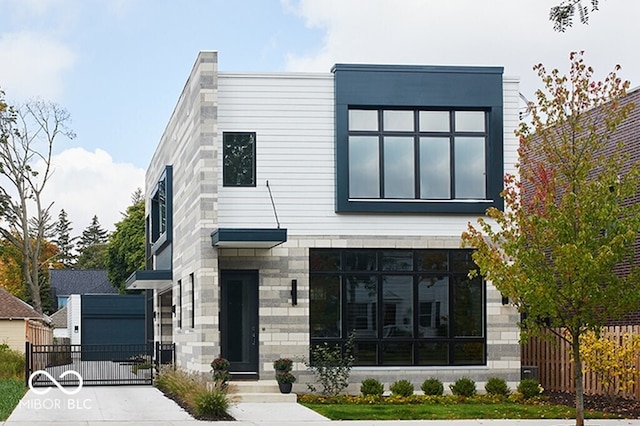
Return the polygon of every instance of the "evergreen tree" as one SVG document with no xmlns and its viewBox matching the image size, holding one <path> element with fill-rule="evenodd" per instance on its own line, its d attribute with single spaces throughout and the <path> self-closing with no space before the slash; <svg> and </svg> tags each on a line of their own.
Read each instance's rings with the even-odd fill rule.
<svg viewBox="0 0 640 426">
<path fill-rule="evenodd" d="M 99 222 L 97 215 L 94 215 L 92 219 L 91 224 L 84 230 L 80 239 L 77 245 L 78 251 L 81 253 L 87 248 L 94 245 L 101 244 L 106 244 L 108 241 L 108 232 L 102 228 Z"/>
<path fill-rule="evenodd" d="M 59 214 L 55 229 L 55 238 L 53 241 L 58 247 L 59 252 L 58 261 L 66 268 L 70 268 L 74 266 L 77 257 L 74 253 L 75 241 L 78 237 L 71 237 L 70 233 L 73 229 L 69 220 L 66 212 L 63 208 Z"/>
</svg>

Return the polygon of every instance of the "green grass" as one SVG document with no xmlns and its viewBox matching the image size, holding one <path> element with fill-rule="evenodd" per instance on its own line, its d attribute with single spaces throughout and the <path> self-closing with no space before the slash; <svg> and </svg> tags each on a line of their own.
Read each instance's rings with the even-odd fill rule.
<svg viewBox="0 0 640 426">
<path fill-rule="evenodd" d="M 23 380 L 12 379 L 0 379 L 0 421 L 6 420 L 18 404 L 21 399 L 25 394 L 27 389 Z"/>
<path fill-rule="evenodd" d="M 476 403 L 464 403 L 451 405 L 431 404 L 409 404 L 405 405 L 393 404 L 362 405 L 352 404 L 305 404 L 307 407 L 333 420 L 433 420 L 456 419 L 562 419 L 575 418 L 575 409 L 564 406 L 542 405 L 530 405 L 511 403 L 484 404 Z M 594 412 L 586 412 L 586 418 L 598 419 L 607 418 L 619 418 L 618 416 Z"/>
</svg>

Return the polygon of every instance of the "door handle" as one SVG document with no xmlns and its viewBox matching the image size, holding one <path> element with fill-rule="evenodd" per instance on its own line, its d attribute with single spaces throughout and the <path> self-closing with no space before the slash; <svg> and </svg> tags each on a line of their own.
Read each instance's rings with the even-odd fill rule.
<svg viewBox="0 0 640 426">
<path fill-rule="evenodd" d="M 256 329 L 254 325 L 252 328 L 251 326 L 251 333 L 252 341 L 251 343 L 254 347 L 256 344 Z"/>
</svg>

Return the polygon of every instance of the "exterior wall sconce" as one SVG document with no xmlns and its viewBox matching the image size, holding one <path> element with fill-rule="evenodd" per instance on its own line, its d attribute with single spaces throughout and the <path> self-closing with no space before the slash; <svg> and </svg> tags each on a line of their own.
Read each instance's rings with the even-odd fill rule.
<svg viewBox="0 0 640 426">
<path fill-rule="evenodd" d="M 295 279 L 294 278 L 291 282 L 291 300 L 292 306 L 296 306 L 297 304 L 297 280 Z"/>
<path fill-rule="evenodd" d="M 80 326 L 76 325 L 74 327 L 74 333 L 78 333 L 79 331 L 79 327 Z"/>
<path fill-rule="evenodd" d="M 503 295 L 502 298 L 502 305 L 508 305 L 509 303 L 509 298 Z"/>
<path fill-rule="evenodd" d="M 176 305 L 174 305 L 176 304 L 172 305 L 171 310 L 172 314 L 175 315 L 176 313 Z"/>
</svg>

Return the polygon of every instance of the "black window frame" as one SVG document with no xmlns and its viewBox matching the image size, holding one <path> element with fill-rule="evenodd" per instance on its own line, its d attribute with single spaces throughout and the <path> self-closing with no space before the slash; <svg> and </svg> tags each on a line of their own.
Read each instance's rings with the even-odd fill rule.
<svg viewBox="0 0 640 426">
<path fill-rule="evenodd" d="M 257 161 L 256 156 L 256 150 L 257 136 L 256 132 L 249 132 L 233 131 L 231 132 L 223 132 L 222 137 L 222 169 L 223 187 L 256 187 L 257 178 L 256 173 L 256 165 Z M 238 173 L 231 174 L 228 164 L 228 158 L 230 146 L 228 141 L 232 138 L 237 138 L 240 137 L 248 137 L 251 142 L 250 152 L 251 158 L 251 166 L 246 168 L 249 172 L 249 182 L 242 182 L 238 183 Z"/>
<path fill-rule="evenodd" d="M 151 192 L 151 196 L 149 200 L 150 210 L 148 220 L 148 242 L 150 245 L 150 254 L 156 254 L 165 249 L 167 245 L 171 243 L 172 239 L 172 202 L 173 198 L 172 189 L 172 165 L 167 165 Z"/>
<path fill-rule="evenodd" d="M 356 352 L 356 366 L 433 366 L 437 365 L 458 366 L 472 366 L 487 365 L 487 334 L 486 283 L 479 277 L 474 279 L 482 294 L 480 308 L 482 312 L 479 317 L 471 320 L 482 323 L 480 335 L 469 335 L 455 336 L 459 328 L 456 323 L 460 310 L 456 310 L 456 279 L 468 280 L 468 270 L 476 267 L 470 257 L 473 250 L 463 249 L 320 249 L 310 249 L 310 303 L 320 309 L 320 304 L 314 302 L 313 294 L 324 294 L 321 286 L 329 282 L 335 282 L 335 277 L 339 277 L 339 318 L 340 328 L 337 334 L 328 333 L 321 337 L 314 330 L 314 310 L 310 310 L 310 345 L 328 344 L 345 346 L 350 333 L 354 331 L 349 329 L 349 317 L 358 306 L 348 306 L 348 292 L 353 282 L 347 277 L 368 277 L 375 276 L 375 301 L 369 305 L 376 306 L 375 318 L 368 322 L 375 325 L 375 335 L 366 335 L 361 332 L 370 327 L 362 322 L 361 328 L 355 330 L 355 343 L 373 348 L 375 359 L 359 359 Z M 383 280 L 385 276 L 412 276 L 412 290 L 411 335 L 388 334 L 385 325 L 385 289 Z M 447 310 L 435 304 L 429 316 L 439 315 L 441 310 L 448 313 L 446 335 L 439 334 L 420 337 L 421 318 L 419 294 L 421 279 L 428 276 L 447 277 Z M 413 264 L 410 270 L 403 266 L 395 270 L 382 262 L 383 257 L 388 259 L 389 253 L 406 254 L 410 253 L 413 259 Z M 441 361 L 435 362 L 421 361 L 421 353 L 426 345 L 434 345 L 447 350 L 446 362 Z M 386 360 L 384 348 L 390 345 L 410 349 L 410 362 L 397 362 Z M 441 255 L 446 254 L 446 271 L 441 264 L 430 269 L 421 268 L 418 255 L 426 253 Z M 465 360 L 458 356 L 456 350 L 464 345 L 480 348 L 474 356 L 480 356 L 471 361 Z M 434 327 L 440 325 L 438 321 L 430 319 Z M 357 263 L 356 269 L 349 267 Z M 338 258 L 337 266 L 334 260 Z"/>
<path fill-rule="evenodd" d="M 350 107 L 348 111 L 357 110 L 376 111 L 378 128 L 374 130 L 348 130 L 348 138 L 355 137 L 369 137 L 377 139 L 378 165 L 378 197 L 357 197 L 349 193 L 349 200 L 375 199 L 383 202 L 409 200 L 424 202 L 447 202 L 465 200 L 486 200 L 489 191 L 486 177 L 488 168 L 488 148 L 489 134 L 488 130 L 489 116 L 487 109 L 442 109 L 438 110 L 426 109 L 373 108 Z M 464 137 L 483 138 L 484 167 L 483 176 L 478 177 L 485 180 L 483 197 L 463 197 L 456 194 L 456 167 L 455 152 L 456 139 Z M 421 172 L 423 168 L 421 161 L 421 141 L 425 138 L 439 138 L 448 140 L 449 156 L 449 197 L 425 198 L 421 197 Z M 385 188 L 385 139 L 394 137 L 412 139 L 413 156 L 413 196 L 400 198 L 391 196 L 387 196 Z M 385 130 L 383 116 L 386 111 L 404 111 L 411 112 L 413 116 L 413 130 Z M 433 112 L 446 112 L 448 116 L 449 130 L 445 131 L 441 130 L 421 130 L 419 113 L 424 111 Z M 457 129 L 455 116 L 457 112 L 479 112 L 484 114 L 483 124 L 485 128 L 481 131 L 466 131 Z M 350 166 L 351 158 L 346 161 Z M 349 182 L 349 190 L 351 190 L 351 182 Z"/>
<path fill-rule="evenodd" d="M 430 66 L 338 64 L 334 66 L 336 167 L 335 194 L 335 213 L 425 213 L 482 214 L 490 207 L 503 208 L 503 200 L 500 196 L 503 186 L 504 164 L 503 141 L 504 137 L 503 118 L 503 98 L 502 67 Z M 486 190 L 485 200 L 467 199 L 358 199 L 349 197 L 349 109 L 358 109 L 413 110 L 455 110 L 459 111 L 480 110 L 487 111 L 487 124 L 485 130 L 488 135 L 485 148 Z"/>
</svg>

